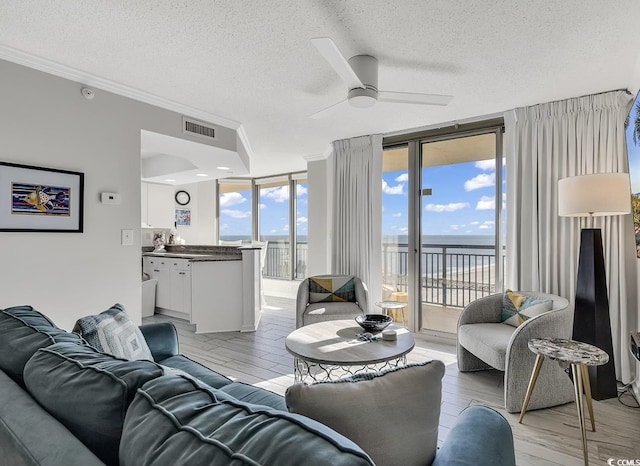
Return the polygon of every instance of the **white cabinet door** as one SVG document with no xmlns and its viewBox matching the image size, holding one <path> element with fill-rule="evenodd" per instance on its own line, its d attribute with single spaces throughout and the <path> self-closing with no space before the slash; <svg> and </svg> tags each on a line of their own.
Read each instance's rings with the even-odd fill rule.
<svg viewBox="0 0 640 466">
<path fill-rule="evenodd" d="M 166 260 L 158 257 L 145 257 L 144 266 L 144 271 L 157 280 L 156 295 L 156 307 L 166 308 L 170 308 L 171 303 L 170 286 L 170 271 Z"/>
<path fill-rule="evenodd" d="M 157 228 L 174 228 L 175 216 L 175 212 L 174 187 L 170 185 L 164 185 L 151 183 L 147 183 L 147 223 L 150 227 Z"/>
<path fill-rule="evenodd" d="M 171 309 L 173 310 L 191 315 L 191 274 L 190 270 L 173 269 L 170 271 L 171 275 Z"/>
</svg>

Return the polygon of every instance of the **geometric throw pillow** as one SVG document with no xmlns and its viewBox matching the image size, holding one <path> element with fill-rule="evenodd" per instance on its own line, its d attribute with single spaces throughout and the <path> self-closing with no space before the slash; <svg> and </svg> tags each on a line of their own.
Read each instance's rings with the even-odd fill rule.
<svg viewBox="0 0 640 466">
<path fill-rule="evenodd" d="M 502 323 L 515 327 L 517 327 L 523 323 L 528 319 L 549 311 L 553 308 L 553 300 L 541 300 L 517 293 L 507 288 L 504 294 L 503 300 L 502 319 Z"/>
<path fill-rule="evenodd" d="M 356 302 L 354 279 L 350 276 L 331 276 L 327 277 L 315 277 L 309 278 L 309 303 L 330 302 Z"/>
<path fill-rule="evenodd" d="M 291 386 L 286 390 L 285 398 L 289 412 L 300 414 L 322 423 L 355 442 L 371 457 L 377 466 L 387 465 L 420 466 L 432 463 L 436 452 L 441 400 L 442 379 L 446 370 L 442 361 L 433 360 L 419 364 L 412 364 L 379 372 L 365 373 L 331 382 L 322 382 L 309 385 L 300 383 Z"/>
<path fill-rule="evenodd" d="M 87 316 L 80 319 L 75 324 L 73 332 L 79 334 L 92 346 L 101 351 L 123 359 L 134 360 L 148 360 L 153 361 L 153 356 L 140 329 L 132 322 L 125 312 L 121 304 L 116 304 L 109 309 L 96 316 Z"/>
</svg>

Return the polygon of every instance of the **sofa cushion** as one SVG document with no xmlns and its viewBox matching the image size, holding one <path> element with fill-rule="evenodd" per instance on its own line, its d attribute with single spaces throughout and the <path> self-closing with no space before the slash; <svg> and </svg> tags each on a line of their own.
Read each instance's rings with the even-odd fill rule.
<svg viewBox="0 0 640 466">
<path fill-rule="evenodd" d="M 58 421 L 40 406 L 29 394 L 2 371 L 0 371 L 0 465 L 7 466 L 57 466 L 61 465 L 70 466 L 95 466 L 104 464 L 87 447 Z"/>
<path fill-rule="evenodd" d="M 209 386 L 217 389 L 232 383 L 232 380 L 207 368 L 201 364 L 182 355 L 176 355 L 162 360 L 161 364 L 175 369 L 181 370 L 190 375 L 198 379 Z"/>
<path fill-rule="evenodd" d="M 238 400 L 243 402 L 266 406 L 283 411 L 287 410 L 286 404 L 284 398 L 282 396 L 262 388 L 239 382 L 234 382 L 219 389 L 219 391 L 227 394 Z"/>
<path fill-rule="evenodd" d="M 148 360 L 153 361 L 153 357 L 144 337 L 138 326 L 133 323 L 126 313 L 122 305 L 116 304 L 109 309 L 95 316 L 86 316 L 76 321 L 73 332 L 78 333 L 91 345 L 100 351 L 122 358 L 132 360 Z"/>
<path fill-rule="evenodd" d="M 288 388 L 285 397 L 290 412 L 301 414 L 321 422 L 352 440 L 366 451 L 378 466 L 423 466 L 432 462 L 436 452 L 441 399 L 441 383 L 445 370 L 443 362 L 436 360 L 419 364 L 413 364 L 377 373 L 367 373 L 336 381 L 311 384 L 297 384 Z"/>
<path fill-rule="evenodd" d="M 362 313 L 362 309 L 355 303 L 346 302 L 344 303 L 319 303 L 309 304 L 306 309 L 305 314 L 319 317 L 324 316 L 331 320 L 336 320 L 336 317 L 341 315 L 348 316 L 344 318 L 353 318 L 354 314 Z"/>
<path fill-rule="evenodd" d="M 49 346 L 57 342 L 69 342 L 77 344 L 84 344 L 82 338 L 77 335 L 69 333 L 57 327 L 45 316 L 29 306 L 16 306 L 0 311 L 0 368 L 19 384 L 24 387 L 23 370 L 26 363 L 38 349 Z"/>
<path fill-rule="evenodd" d="M 372 465 L 370 458 L 353 442 L 319 423 L 301 416 L 273 409 L 215 396 L 219 391 L 205 385 L 194 379 L 176 376 L 166 376 L 151 381 L 139 390 L 127 413 L 120 448 L 120 465 L 125 466 L 168 465 L 285 465 L 325 466 Z"/>
<path fill-rule="evenodd" d="M 40 349 L 27 363 L 24 370 L 24 378 L 27 389 L 40 404 L 63 424 L 98 456 L 103 461 L 108 464 L 118 464 L 118 450 L 125 414 L 138 388 L 148 381 L 162 375 L 162 369 L 155 363 L 148 361 L 128 361 L 100 352 L 89 346 L 83 346 L 66 343 L 57 343 L 46 348 Z"/>
<path fill-rule="evenodd" d="M 551 310 L 553 306 L 553 300 L 541 300 L 531 296 L 521 294 L 508 289 L 504 292 L 503 301 L 503 306 L 501 319 L 502 323 L 516 327 L 522 324 L 526 320 Z"/>
<path fill-rule="evenodd" d="M 309 303 L 328 302 L 356 302 L 355 291 L 355 285 L 353 276 L 319 276 L 309 278 Z"/>
<path fill-rule="evenodd" d="M 458 342 L 466 349 L 484 362 L 497 369 L 504 371 L 506 363 L 506 353 L 511 337 L 516 329 L 514 327 L 500 323 L 476 323 L 461 325 L 458 329 Z"/>
</svg>

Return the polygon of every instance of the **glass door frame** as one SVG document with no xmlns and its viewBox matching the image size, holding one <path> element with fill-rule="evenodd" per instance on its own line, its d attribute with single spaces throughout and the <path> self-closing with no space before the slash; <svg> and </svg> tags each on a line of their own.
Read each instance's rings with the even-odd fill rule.
<svg viewBox="0 0 640 466">
<path fill-rule="evenodd" d="M 502 289 L 504 280 L 504 271 L 502 265 L 502 260 L 498 260 L 498 254 L 503 251 L 502 212 L 502 172 L 504 121 L 501 117 L 490 120 L 429 130 L 417 133 L 388 137 L 383 140 L 383 149 L 407 144 L 408 150 L 408 214 L 409 218 L 408 231 L 408 269 L 409 273 L 408 282 L 408 300 L 409 328 L 412 332 L 433 335 L 450 339 L 456 337 L 447 333 L 422 329 L 421 270 L 420 258 L 422 257 L 422 233 L 421 229 L 422 219 L 422 144 L 491 133 L 495 133 L 496 155 L 496 198 L 495 223 L 497 232 L 495 236 L 496 264 L 496 289 Z"/>
</svg>

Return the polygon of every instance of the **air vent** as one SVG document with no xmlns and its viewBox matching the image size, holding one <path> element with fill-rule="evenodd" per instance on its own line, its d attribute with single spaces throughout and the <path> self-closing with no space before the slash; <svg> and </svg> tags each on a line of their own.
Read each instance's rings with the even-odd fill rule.
<svg viewBox="0 0 640 466">
<path fill-rule="evenodd" d="M 204 122 L 185 117 L 183 117 L 183 134 L 195 135 L 209 139 L 215 139 L 215 128 L 211 126 Z"/>
</svg>

